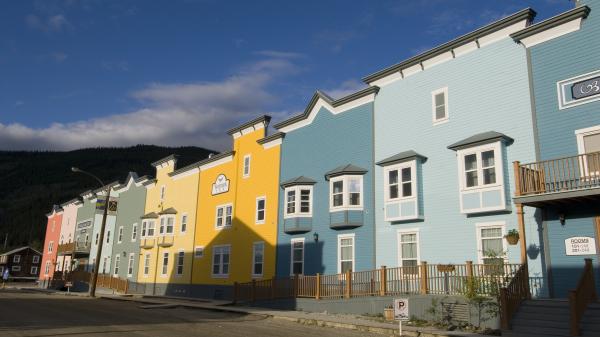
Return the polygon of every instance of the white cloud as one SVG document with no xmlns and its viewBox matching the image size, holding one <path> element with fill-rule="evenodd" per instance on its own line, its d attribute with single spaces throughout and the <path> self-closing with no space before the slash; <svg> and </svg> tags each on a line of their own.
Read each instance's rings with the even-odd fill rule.
<svg viewBox="0 0 600 337">
<path fill-rule="evenodd" d="M 140 102 L 141 107 L 131 112 L 69 123 L 55 123 L 45 128 L 31 128 L 21 124 L 0 124 L 0 148 L 7 150 L 40 149 L 67 150 L 87 147 L 108 146 L 124 146 L 140 144 L 152 144 L 172 146 L 192 145 L 221 150 L 229 148 L 229 137 L 226 130 L 240 123 L 254 118 L 263 113 L 270 111 L 276 98 L 268 91 L 269 87 L 281 76 L 293 74 L 297 69 L 296 65 L 284 59 L 267 59 L 246 66 L 236 74 L 222 81 L 214 82 L 180 83 L 154 83 L 132 93 L 132 97 Z M 285 112 L 270 113 L 277 120 L 289 115 Z"/>
<path fill-rule="evenodd" d="M 47 33 L 54 32 L 60 32 L 72 27 L 70 23 L 63 14 L 50 15 L 50 16 L 43 18 L 37 15 L 33 14 L 26 15 L 25 22 L 29 28 L 39 30 Z"/>
<path fill-rule="evenodd" d="M 335 99 L 343 98 L 348 95 L 363 89 L 367 86 L 365 84 L 359 81 L 354 79 L 350 79 L 345 81 L 341 83 L 341 85 L 335 88 L 327 89 L 326 88 L 325 93 Z"/>
<path fill-rule="evenodd" d="M 300 53 L 272 50 L 262 50 L 254 52 L 254 54 L 263 56 L 267 57 L 280 58 L 300 58 L 305 57 L 305 55 Z"/>
</svg>

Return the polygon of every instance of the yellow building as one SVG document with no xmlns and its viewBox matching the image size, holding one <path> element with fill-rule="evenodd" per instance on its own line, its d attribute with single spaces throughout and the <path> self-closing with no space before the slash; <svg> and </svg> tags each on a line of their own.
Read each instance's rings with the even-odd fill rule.
<svg viewBox="0 0 600 337">
<path fill-rule="evenodd" d="M 196 221 L 195 248 L 193 271 L 193 280 L 196 296 L 209 297 L 227 296 L 234 282 L 247 282 L 253 279 L 271 279 L 275 273 L 275 253 L 277 228 L 278 193 L 280 150 L 283 134 L 278 133 L 265 138 L 270 116 L 263 116 L 228 131 L 233 139 L 233 150 L 200 165 L 200 173 L 198 205 L 198 213 Z"/>
<path fill-rule="evenodd" d="M 151 164 L 156 168 L 156 177 L 153 183 L 147 185 L 145 213 L 141 220 L 140 237 L 140 251 L 137 277 L 139 289 L 147 294 L 190 296 L 190 288 L 192 272 L 192 258 L 194 242 L 199 175 L 197 163 L 176 170 L 176 157 L 172 155 Z"/>
</svg>

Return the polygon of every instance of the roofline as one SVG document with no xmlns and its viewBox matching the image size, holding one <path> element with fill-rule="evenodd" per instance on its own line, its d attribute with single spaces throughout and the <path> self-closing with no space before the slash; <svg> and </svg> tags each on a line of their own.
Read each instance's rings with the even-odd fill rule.
<svg viewBox="0 0 600 337">
<path fill-rule="evenodd" d="M 61 207 L 64 206 L 71 204 L 76 204 L 76 203 L 81 201 L 81 199 L 79 198 L 76 198 L 72 199 L 61 204 L 60 205 Z"/>
<path fill-rule="evenodd" d="M 465 143 L 456 145 L 457 143 L 452 144 L 446 147 L 450 150 L 454 150 L 455 151 L 480 145 L 487 144 L 499 141 L 503 141 L 507 144 L 512 144 L 514 141 L 514 139 L 504 134 L 498 134 L 498 135 L 484 139 L 472 141 Z"/>
<path fill-rule="evenodd" d="M 168 173 L 168 176 L 172 177 L 176 175 L 193 169 L 212 162 L 226 157 L 235 153 L 235 151 L 230 151 L 228 152 L 224 152 L 214 155 L 213 156 L 191 164 L 179 169 L 174 171 L 170 173 Z"/>
<path fill-rule="evenodd" d="M 269 136 L 257 140 L 257 143 L 261 145 L 277 139 L 281 139 L 285 137 L 285 133 L 281 132 L 277 132 Z"/>
<path fill-rule="evenodd" d="M 168 160 L 173 160 L 177 161 L 177 155 L 173 154 L 172 154 L 168 156 L 151 163 L 152 164 L 150 165 L 155 167 L 162 164 L 163 163 L 170 161 Z"/>
<path fill-rule="evenodd" d="M 112 182 L 107 184 L 99 188 L 92 191 L 95 194 L 106 191 L 108 188 L 113 189 L 121 184 L 120 183 L 119 181 L 114 181 Z"/>
<path fill-rule="evenodd" d="M 366 88 L 348 95 L 339 99 L 335 100 L 323 92 L 319 90 L 316 91 L 303 113 L 293 116 L 288 119 L 278 123 L 274 125 L 274 129 L 279 129 L 293 124 L 301 121 L 308 118 L 314 106 L 315 106 L 319 99 L 322 99 L 332 106 L 336 107 L 341 105 L 352 101 L 378 92 L 380 87 L 375 86 L 371 86 Z"/>
<path fill-rule="evenodd" d="M 388 166 L 393 164 L 405 162 L 418 159 L 422 161 L 426 161 L 427 157 L 415 152 L 415 154 L 401 158 L 399 158 L 391 160 L 387 159 L 388 158 L 382 160 L 375 163 L 375 165 L 385 167 L 383 166 Z"/>
<path fill-rule="evenodd" d="M 264 115 L 259 117 L 228 130 L 227 133 L 228 135 L 232 135 L 237 132 L 239 132 L 258 123 L 263 122 L 265 123 L 265 128 L 267 127 L 272 117 L 268 115 Z"/>
<path fill-rule="evenodd" d="M 392 74 L 404 68 L 418 64 L 425 60 L 447 52 L 472 40 L 475 40 L 483 36 L 504 28 L 524 19 L 528 19 L 530 23 L 537 13 L 529 7 L 520 11 L 491 23 L 476 30 L 456 38 L 441 45 L 396 64 L 366 76 L 362 80 L 367 84 Z"/>
<path fill-rule="evenodd" d="M 514 41 L 519 42 L 523 39 L 531 36 L 541 32 L 558 26 L 567 22 L 571 21 L 575 19 L 581 18 L 585 19 L 589 14 L 591 10 L 589 6 L 581 6 L 573 9 L 540 22 L 530 26 L 523 29 L 510 35 L 510 36 Z"/>
</svg>

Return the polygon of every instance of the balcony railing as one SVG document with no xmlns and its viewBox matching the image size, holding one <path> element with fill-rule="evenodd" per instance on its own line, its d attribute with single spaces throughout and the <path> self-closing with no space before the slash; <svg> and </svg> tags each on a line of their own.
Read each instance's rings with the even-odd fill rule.
<svg viewBox="0 0 600 337">
<path fill-rule="evenodd" d="M 69 242 L 71 243 L 61 244 L 59 245 L 57 251 L 59 255 L 71 254 L 73 252 L 74 244 L 73 242 Z"/>
<path fill-rule="evenodd" d="M 523 196 L 575 191 L 600 187 L 600 152 L 595 152 L 575 156 L 524 164 L 517 162 L 514 163 L 515 177 L 517 183 L 516 197 Z"/>
<path fill-rule="evenodd" d="M 91 246 L 91 242 L 78 241 L 76 242 L 75 243 L 75 253 L 89 253 L 90 251 Z"/>
</svg>

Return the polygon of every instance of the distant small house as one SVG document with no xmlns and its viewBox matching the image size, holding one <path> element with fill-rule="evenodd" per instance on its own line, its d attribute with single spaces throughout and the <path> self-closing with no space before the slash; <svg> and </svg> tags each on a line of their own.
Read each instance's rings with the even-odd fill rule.
<svg viewBox="0 0 600 337">
<path fill-rule="evenodd" d="M 11 279 L 21 279 L 25 280 L 29 279 L 34 280 L 38 278 L 39 274 L 42 254 L 38 251 L 28 246 L 15 249 L 0 255 L 0 272 L 3 276 L 4 271 L 8 268 Z"/>
</svg>

